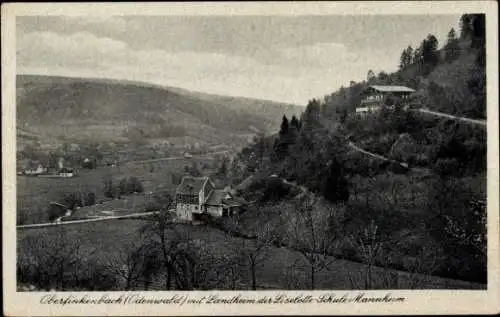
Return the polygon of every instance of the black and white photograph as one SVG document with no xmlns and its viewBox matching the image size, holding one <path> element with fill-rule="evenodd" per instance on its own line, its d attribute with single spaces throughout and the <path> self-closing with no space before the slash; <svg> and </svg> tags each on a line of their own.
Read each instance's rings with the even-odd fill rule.
<svg viewBox="0 0 500 317">
<path fill-rule="evenodd" d="M 15 291 L 20 293 L 206 291 L 316 291 L 379 290 L 403 290 L 465 290 L 486 291 L 492 285 L 488 273 L 488 212 L 498 213 L 498 205 L 488 209 L 488 132 L 488 107 L 499 107 L 488 103 L 487 16 L 482 10 L 447 13 L 384 14 L 222 15 L 113 14 L 111 10 L 104 16 L 64 14 L 15 15 L 15 125 L 15 239 Z"/>
</svg>

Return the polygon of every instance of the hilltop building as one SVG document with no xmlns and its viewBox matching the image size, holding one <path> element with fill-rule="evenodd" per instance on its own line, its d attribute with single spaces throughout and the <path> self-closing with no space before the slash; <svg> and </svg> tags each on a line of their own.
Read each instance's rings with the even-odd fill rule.
<svg viewBox="0 0 500 317">
<path fill-rule="evenodd" d="M 216 217 L 234 216 L 241 208 L 247 202 L 241 198 L 236 197 L 232 191 L 228 188 L 222 189 L 217 189 L 215 185 L 211 179 L 207 177 L 197 177 L 185 176 L 176 191 L 175 200 L 176 209 L 176 214 L 179 220 L 190 221 L 199 220 L 202 214 L 207 214 Z"/>
<path fill-rule="evenodd" d="M 385 105 L 390 108 L 394 105 L 387 104 L 387 98 L 393 97 L 398 100 L 404 104 L 408 102 L 411 93 L 415 92 L 415 90 L 405 86 L 392 86 L 374 85 L 370 85 L 362 92 L 363 98 L 360 104 L 356 109 L 356 113 L 369 113 L 379 110 Z"/>
</svg>

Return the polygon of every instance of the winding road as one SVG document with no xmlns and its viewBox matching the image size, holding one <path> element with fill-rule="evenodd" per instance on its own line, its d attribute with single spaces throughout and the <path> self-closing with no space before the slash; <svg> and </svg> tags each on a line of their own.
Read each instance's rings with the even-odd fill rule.
<svg viewBox="0 0 500 317">
<path fill-rule="evenodd" d="M 23 229 L 36 228 L 56 226 L 64 225 L 79 224 L 93 222 L 110 220 L 117 219 L 122 219 L 153 215 L 158 213 L 160 211 L 152 211 L 154 212 L 135 213 L 126 215 L 118 216 L 109 216 L 86 219 L 66 221 L 44 223 L 21 225 L 16 226 L 17 229 Z"/>
<path fill-rule="evenodd" d="M 354 150 L 359 152 L 373 157 L 382 160 L 387 161 L 391 161 L 389 158 L 367 151 L 359 147 L 350 141 L 348 141 L 348 146 Z"/>
<path fill-rule="evenodd" d="M 449 114 L 433 111 L 425 109 L 410 109 L 410 111 L 414 111 L 419 112 L 426 114 L 437 116 L 450 119 L 461 121 L 473 124 L 485 126 L 487 125 L 487 121 L 483 120 L 473 119 L 465 117 L 461 117 Z"/>
</svg>

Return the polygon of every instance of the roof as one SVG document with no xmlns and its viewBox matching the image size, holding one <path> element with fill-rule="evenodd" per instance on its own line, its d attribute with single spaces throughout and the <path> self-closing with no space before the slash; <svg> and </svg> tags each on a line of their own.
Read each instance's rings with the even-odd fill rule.
<svg viewBox="0 0 500 317">
<path fill-rule="evenodd" d="M 237 184 L 236 189 L 246 189 L 253 181 L 254 176 L 252 175 L 243 180 L 238 186 Z"/>
<path fill-rule="evenodd" d="M 228 192 L 224 190 L 218 189 L 213 189 L 215 190 L 211 190 L 205 202 L 205 204 L 215 206 L 221 205 L 223 200 L 225 199 L 226 195 L 230 195 L 232 198 L 232 195 Z"/>
<path fill-rule="evenodd" d="M 238 197 L 233 197 L 230 199 L 223 199 L 222 202 L 225 205 L 232 207 L 236 207 L 247 204 L 247 201 L 242 198 Z"/>
<path fill-rule="evenodd" d="M 243 205 L 247 203 L 243 198 L 235 197 L 225 190 L 215 189 L 210 192 L 205 203 L 206 205 L 217 206 L 224 205 L 230 207 L 237 207 Z M 227 196 L 228 194 L 231 198 L 226 198 Z"/>
<path fill-rule="evenodd" d="M 187 194 L 189 195 L 194 194 L 198 194 L 199 192 L 205 185 L 208 180 L 208 177 L 200 177 L 184 176 L 181 183 L 178 187 L 176 193 L 179 194 Z"/>
<path fill-rule="evenodd" d="M 415 90 L 411 88 L 404 86 L 396 86 L 390 85 L 392 86 L 382 85 L 372 85 L 367 88 L 372 88 L 378 91 L 385 92 L 415 92 Z"/>
</svg>

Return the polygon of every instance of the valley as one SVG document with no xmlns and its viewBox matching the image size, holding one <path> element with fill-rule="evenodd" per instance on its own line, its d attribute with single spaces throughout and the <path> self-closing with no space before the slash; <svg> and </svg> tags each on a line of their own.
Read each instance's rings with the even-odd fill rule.
<svg viewBox="0 0 500 317">
<path fill-rule="evenodd" d="M 17 161 L 18 287 L 39 290 L 153 290 L 362 289 L 484 289 L 488 287 L 487 208 L 487 143 L 483 15 L 464 15 L 460 37 L 450 30 L 446 43 L 439 49 L 436 36 L 430 34 L 415 48 L 404 48 L 398 70 L 391 73 L 368 71 L 367 77 L 318 98 L 310 99 L 304 107 L 264 100 L 216 95 L 131 81 L 23 75 L 17 76 Z M 65 173 L 69 168 L 76 173 L 66 178 L 49 178 L 47 174 Z"/>
</svg>

